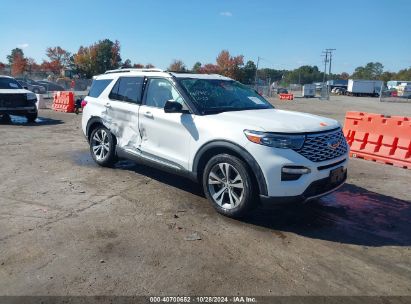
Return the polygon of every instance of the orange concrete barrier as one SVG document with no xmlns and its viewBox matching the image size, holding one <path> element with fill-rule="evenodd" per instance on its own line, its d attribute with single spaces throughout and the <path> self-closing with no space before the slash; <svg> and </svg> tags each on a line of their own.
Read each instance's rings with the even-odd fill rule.
<svg viewBox="0 0 411 304">
<path fill-rule="evenodd" d="M 293 100 L 294 98 L 293 99 L 293 94 L 279 94 L 279 99 L 282 100 Z"/>
<path fill-rule="evenodd" d="M 74 112 L 75 108 L 74 93 L 69 91 L 58 91 L 53 94 L 53 105 L 52 107 L 54 111 L 57 111 L 70 113 Z"/>
<path fill-rule="evenodd" d="M 357 112 L 347 112 L 344 125 L 344 134 L 350 147 L 350 156 L 356 157 L 396 166 L 404 168 L 411 169 L 411 118 L 399 116 L 385 116 L 380 114 Z"/>
</svg>

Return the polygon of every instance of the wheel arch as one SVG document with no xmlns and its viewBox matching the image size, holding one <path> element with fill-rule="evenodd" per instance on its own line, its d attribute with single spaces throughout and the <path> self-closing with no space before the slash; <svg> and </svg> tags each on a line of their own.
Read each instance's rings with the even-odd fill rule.
<svg viewBox="0 0 411 304">
<path fill-rule="evenodd" d="M 198 150 L 194 158 L 193 163 L 193 171 L 196 176 L 198 180 L 201 180 L 201 175 L 209 159 L 214 156 L 218 154 L 225 153 L 238 157 L 242 160 L 249 166 L 251 175 L 256 183 L 259 191 L 259 195 L 268 195 L 267 186 L 265 178 L 261 169 L 259 165 L 252 155 L 245 149 L 237 144 L 229 141 L 221 140 L 216 140 L 205 144 Z"/>
<path fill-rule="evenodd" d="M 102 119 L 99 117 L 94 116 L 89 119 L 89 120 L 86 127 L 86 136 L 88 141 L 90 141 L 90 138 L 91 134 L 96 127 L 100 125 L 106 127 L 113 135 L 114 141 L 116 145 L 117 143 L 117 138 L 111 131 L 104 123 Z"/>
</svg>

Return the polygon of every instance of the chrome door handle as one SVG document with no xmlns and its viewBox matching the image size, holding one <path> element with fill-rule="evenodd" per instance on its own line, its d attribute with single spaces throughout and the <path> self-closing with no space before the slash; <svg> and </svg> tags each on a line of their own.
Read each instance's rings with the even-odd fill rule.
<svg viewBox="0 0 411 304">
<path fill-rule="evenodd" d="M 148 111 L 149 112 L 145 112 L 144 115 L 145 117 L 149 118 L 153 118 L 153 114 L 152 113 Z"/>
<path fill-rule="evenodd" d="M 111 108 L 111 104 L 110 103 L 106 103 L 104 106 L 107 108 Z"/>
</svg>

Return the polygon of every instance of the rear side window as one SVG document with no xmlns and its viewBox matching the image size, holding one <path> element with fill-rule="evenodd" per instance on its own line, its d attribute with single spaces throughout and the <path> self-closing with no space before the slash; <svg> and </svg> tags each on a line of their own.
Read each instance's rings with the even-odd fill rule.
<svg viewBox="0 0 411 304">
<path fill-rule="evenodd" d="M 114 86 L 109 96 L 110 99 L 140 104 L 141 100 L 142 90 L 144 78 L 142 77 L 120 77 L 117 82 Z"/>
<path fill-rule="evenodd" d="M 100 95 L 105 89 L 112 81 L 112 79 L 102 79 L 100 80 L 94 80 L 91 86 L 88 96 L 98 98 Z"/>
</svg>

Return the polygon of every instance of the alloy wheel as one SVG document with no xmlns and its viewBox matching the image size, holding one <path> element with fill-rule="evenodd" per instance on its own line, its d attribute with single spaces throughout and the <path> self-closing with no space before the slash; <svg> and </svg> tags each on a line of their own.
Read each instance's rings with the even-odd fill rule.
<svg viewBox="0 0 411 304">
<path fill-rule="evenodd" d="M 92 140 L 92 149 L 95 156 L 98 161 L 101 161 L 105 159 L 109 152 L 110 146 L 109 141 L 109 137 L 106 130 L 102 129 L 99 129 L 99 130 L 95 132 L 93 137 Z"/>
<path fill-rule="evenodd" d="M 225 209 L 232 209 L 238 206 L 242 200 L 244 193 L 244 187 L 243 178 L 235 167 L 228 163 L 218 163 L 210 170 L 208 178 L 208 188 L 212 198 L 218 205 Z"/>
</svg>

